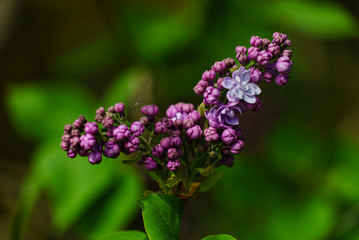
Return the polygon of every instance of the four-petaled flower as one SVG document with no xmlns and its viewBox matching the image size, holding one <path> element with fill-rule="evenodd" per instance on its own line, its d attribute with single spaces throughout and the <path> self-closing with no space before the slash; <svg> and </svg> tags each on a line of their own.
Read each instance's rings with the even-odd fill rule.
<svg viewBox="0 0 359 240">
<path fill-rule="evenodd" d="M 251 70 L 246 70 L 242 65 L 238 70 L 234 71 L 232 75 L 232 78 L 228 77 L 225 77 L 222 83 L 222 86 L 227 89 L 230 89 L 227 93 L 227 99 L 231 102 L 238 102 L 239 100 L 243 100 L 248 103 L 255 103 L 256 99 L 255 95 L 261 94 L 261 90 L 258 85 L 252 82 L 248 82 L 250 81 L 251 74 Z"/>
</svg>

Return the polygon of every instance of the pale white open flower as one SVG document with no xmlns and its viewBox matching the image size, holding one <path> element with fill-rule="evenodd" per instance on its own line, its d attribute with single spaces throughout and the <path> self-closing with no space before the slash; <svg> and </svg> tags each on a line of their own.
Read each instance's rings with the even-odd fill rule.
<svg viewBox="0 0 359 240">
<path fill-rule="evenodd" d="M 243 100 L 248 103 L 252 104 L 256 102 L 256 98 L 255 96 L 260 94 L 261 90 L 257 84 L 250 82 L 251 72 L 251 70 L 246 70 L 242 65 L 240 68 L 232 73 L 232 78 L 228 77 L 225 77 L 222 83 L 222 86 L 227 89 L 230 89 L 227 93 L 227 99 L 231 102 L 238 102 L 239 100 Z"/>
</svg>

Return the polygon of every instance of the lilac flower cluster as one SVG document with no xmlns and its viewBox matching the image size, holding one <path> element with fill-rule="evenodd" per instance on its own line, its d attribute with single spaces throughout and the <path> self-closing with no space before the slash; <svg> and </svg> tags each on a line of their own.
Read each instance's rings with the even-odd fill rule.
<svg viewBox="0 0 359 240">
<path fill-rule="evenodd" d="M 217 149 L 221 149 L 223 156 L 227 165 L 233 165 L 228 163 L 230 158 L 225 154 L 238 154 L 243 149 L 244 143 L 242 138 L 242 134 L 238 126 L 239 124 L 240 115 L 247 111 L 256 111 L 260 109 L 262 103 L 257 97 L 262 91 L 258 84 L 264 80 L 267 82 L 275 81 L 279 86 L 286 84 L 288 80 L 292 65 L 292 52 L 289 48 L 292 44 L 285 34 L 275 32 L 273 35 L 273 40 L 253 36 L 250 40 L 251 47 L 237 46 L 236 49 L 238 64 L 232 59 L 228 58 L 213 64 L 210 70 L 206 70 L 203 74 L 201 79 L 194 88 L 195 94 L 203 96 L 203 107 L 205 107 L 205 116 L 210 127 L 204 130 L 204 134 L 205 140 L 209 143 L 216 143 Z"/>
<path fill-rule="evenodd" d="M 136 152 L 134 159 L 124 161 L 124 163 L 136 163 L 145 167 L 151 177 L 158 182 L 162 191 L 183 198 L 187 198 L 193 195 L 196 191 L 190 190 L 191 183 L 201 184 L 210 175 L 214 168 L 223 165 L 229 167 L 233 165 L 234 155 L 238 154 L 244 149 L 244 141 L 242 132 L 239 126 L 240 122 L 240 116 L 247 111 L 258 111 L 262 105 L 258 97 L 262 91 L 259 85 L 264 79 L 267 83 L 274 81 L 280 86 L 287 83 L 292 65 L 291 59 L 292 53 L 289 48 L 292 44 L 285 34 L 274 33 L 272 41 L 254 35 L 250 40 L 251 47 L 238 46 L 236 49 L 238 64 L 234 59 L 230 58 L 215 62 L 210 69 L 204 72 L 201 79 L 194 88 L 194 92 L 204 98 L 202 104 L 196 109 L 193 104 L 180 102 L 169 106 L 166 112 L 166 117 L 158 118 L 159 108 L 154 105 L 146 105 L 141 108 L 142 116 L 138 121 L 130 122 L 126 120 L 124 103 L 117 103 L 106 111 L 102 106 L 97 110 L 94 122 L 89 122 L 81 115 L 74 123 L 65 125 L 65 129 L 60 146 L 71 159 L 77 156 L 88 157 L 90 164 L 97 164 L 101 162 L 103 157 L 116 158 L 122 153 L 129 155 Z"/>
<path fill-rule="evenodd" d="M 95 120 L 94 122 L 89 122 L 82 116 L 75 120 L 73 124 L 66 124 L 64 128 L 65 131 L 62 137 L 62 141 L 60 145 L 63 150 L 68 152 L 66 153 L 71 159 L 79 155 L 83 157 L 88 157 L 89 162 L 92 164 L 99 164 L 102 160 L 102 155 L 111 158 L 117 158 L 120 154 L 122 152 L 127 155 L 137 151 L 140 144 L 139 136 L 143 134 L 145 130 L 144 126 L 138 121 L 136 121 L 130 124 L 124 120 L 125 114 L 125 105 L 122 103 L 116 103 L 115 105 L 110 107 L 107 112 L 102 106 L 97 110 Z"/>
</svg>

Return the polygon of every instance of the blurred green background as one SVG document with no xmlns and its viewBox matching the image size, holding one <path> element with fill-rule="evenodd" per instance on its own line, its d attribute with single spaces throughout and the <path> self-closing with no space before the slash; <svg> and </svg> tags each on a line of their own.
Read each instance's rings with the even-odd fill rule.
<svg viewBox="0 0 359 240">
<path fill-rule="evenodd" d="M 101 106 L 107 107 L 116 102 L 126 101 L 128 114 L 135 120 L 142 105 L 158 104 L 163 115 L 168 105 L 181 101 L 198 103 L 202 100 L 191 91 L 204 72 L 216 61 L 235 56 L 236 45 L 249 45 L 249 38 L 253 35 L 270 38 L 274 31 L 286 33 L 293 42 L 293 67 L 289 83 L 284 87 L 263 83 L 261 97 L 263 104 L 261 112 L 244 114 L 240 123 L 246 137 L 246 149 L 237 159 L 233 168 L 220 168 L 225 174 L 213 190 L 203 194 L 186 206 L 183 219 L 182 239 L 195 240 L 210 234 L 227 233 L 243 240 L 354 240 L 359 239 L 359 98 L 358 21 L 359 9 L 357 1 L 303 1 L 253 0 L 249 1 L 221 0 L 144 1 L 86 0 L 63 1 L 55 0 L 1 0 L 0 5 L 0 44 L 1 114 L 0 209 L 0 239 L 96 239 L 103 234 L 120 229 L 134 229 L 143 230 L 140 209 L 135 202 L 147 188 L 156 190 L 155 186 L 145 175 L 141 167 L 121 164 L 119 160 L 105 159 L 99 166 L 92 166 L 83 158 L 69 159 L 59 146 L 64 124 L 75 121 L 79 113 L 93 119 L 95 110 Z"/>
</svg>

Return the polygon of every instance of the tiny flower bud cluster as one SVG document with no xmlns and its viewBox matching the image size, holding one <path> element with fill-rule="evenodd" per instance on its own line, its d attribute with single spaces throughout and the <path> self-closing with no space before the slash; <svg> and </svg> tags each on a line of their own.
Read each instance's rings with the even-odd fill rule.
<svg viewBox="0 0 359 240">
<path fill-rule="evenodd" d="M 158 182 L 162 192 L 178 196 L 184 199 L 191 197 L 197 190 L 190 189 L 191 183 L 200 184 L 208 178 L 214 168 L 224 165 L 229 167 L 234 164 L 234 155 L 238 154 L 244 149 L 244 140 L 240 126 L 240 115 L 247 111 L 256 111 L 260 109 L 261 102 L 257 97 L 262 92 L 258 84 L 264 81 L 269 82 L 275 81 L 280 86 L 287 83 L 292 65 L 291 59 L 292 53 L 289 48 L 292 44 L 285 34 L 273 33 L 273 40 L 253 36 L 250 40 L 251 47 L 236 46 L 238 65 L 232 57 L 216 62 L 202 74 L 202 78 L 194 88 L 194 92 L 203 97 L 203 101 L 197 109 L 193 104 L 180 102 L 169 106 L 166 112 L 166 117 L 159 118 L 159 108 L 154 105 L 146 105 L 141 108 L 142 116 L 136 121 L 130 122 L 125 119 L 125 104 L 117 103 L 106 110 L 102 107 L 97 110 L 94 122 L 88 122 L 82 115 L 72 123 L 65 125 L 64 132 L 60 146 L 71 159 L 77 156 L 88 157 L 90 164 L 97 164 L 101 162 L 103 157 L 116 158 L 122 153 L 126 155 L 134 154 L 134 158 L 122 162 L 143 165 L 151 177 Z"/>
</svg>

